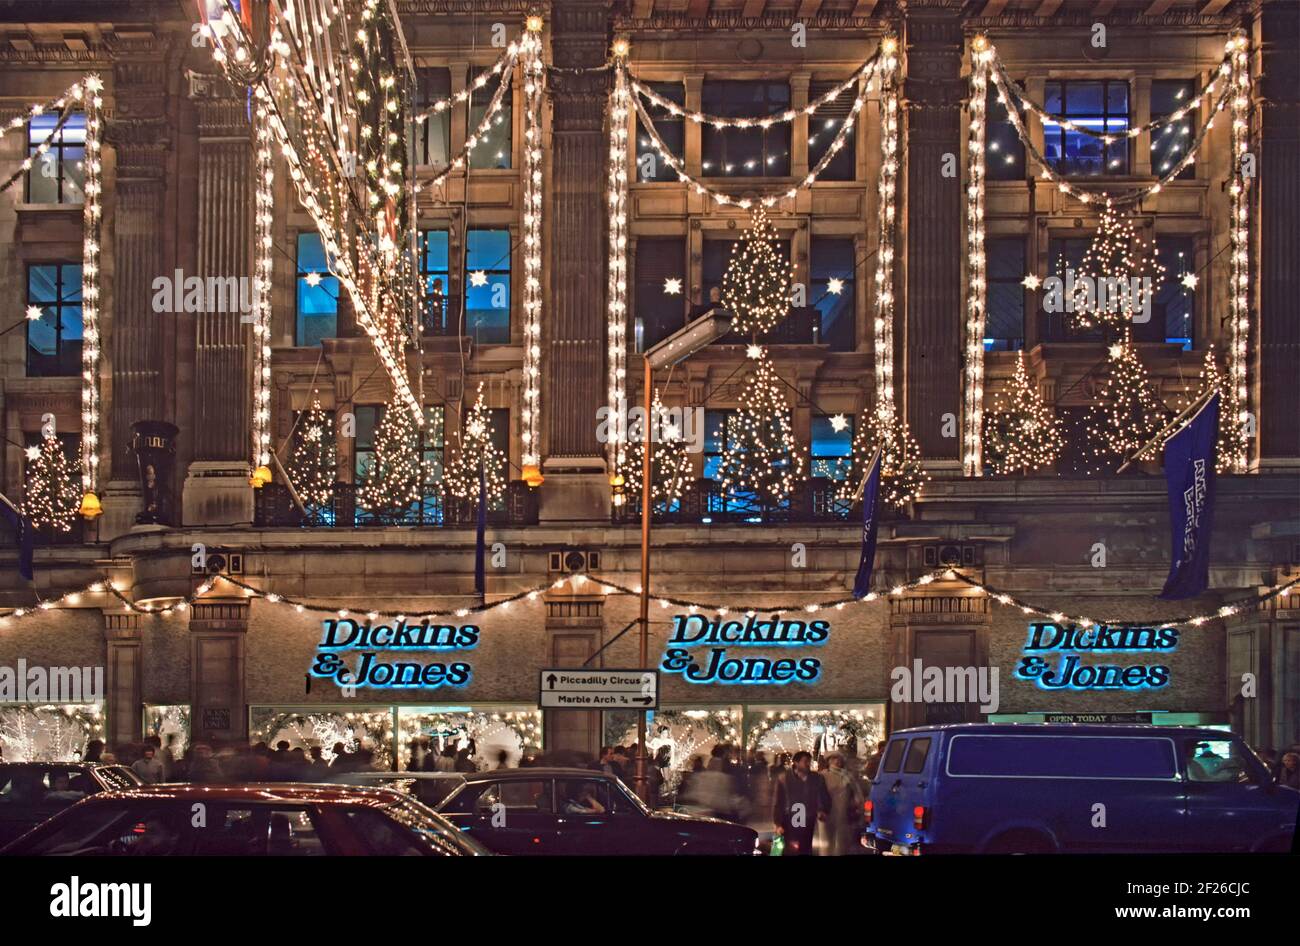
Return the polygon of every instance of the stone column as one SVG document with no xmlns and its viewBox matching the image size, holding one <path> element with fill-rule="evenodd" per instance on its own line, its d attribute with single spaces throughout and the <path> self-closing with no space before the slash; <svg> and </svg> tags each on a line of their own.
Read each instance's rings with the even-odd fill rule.
<svg viewBox="0 0 1300 946">
<path fill-rule="evenodd" d="M 183 493 L 183 520 L 186 525 L 219 525 L 252 524 L 253 499 L 248 477 L 251 456 L 250 427 L 250 325 L 238 307 L 210 304 L 195 315 L 194 393 L 188 425 L 192 432 L 194 456 L 187 473 Z M 254 209 L 253 155 L 245 96 L 218 75 L 188 72 L 188 95 L 197 113 L 198 149 L 195 277 L 214 278 L 221 287 L 234 278 L 240 285 L 238 299 L 252 301 Z"/>
<path fill-rule="evenodd" d="M 545 483 L 540 496 L 540 517 L 548 521 L 608 518 L 610 503 L 609 487 L 605 476 L 604 445 L 596 441 L 597 411 L 606 402 L 606 167 L 608 148 L 604 123 L 610 75 L 605 72 L 580 74 L 556 72 L 550 78 L 553 107 L 551 125 L 550 199 L 544 201 L 547 242 L 544 256 L 549 262 L 549 287 L 544 288 L 542 361 Z M 551 38 L 554 64 L 560 68 L 593 67 L 605 63 L 608 47 L 609 0 L 574 0 L 552 6 Z"/>
<path fill-rule="evenodd" d="M 141 742 L 142 734 L 142 649 L 139 614 L 128 611 L 103 613 L 106 648 L 105 710 L 106 720 L 105 741 L 111 750 L 126 744 Z"/>
<path fill-rule="evenodd" d="M 245 637 L 248 625 L 248 604 L 243 599 L 196 603 L 191 610 L 191 727 L 193 740 L 242 741 L 247 740 L 247 706 L 245 702 Z"/>
<path fill-rule="evenodd" d="M 563 592 L 547 597 L 546 612 L 547 667 L 580 667 L 602 644 L 604 621 L 602 611 L 604 602 L 599 598 L 581 597 Z M 601 712 L 580 710 L 545 710 L 544 715 L 544 746 L 548 753 L 563 750 L 597 755 L 603 739 Z M 602 658 L 596 658 L 589 666 L 595 670 L 605 665 Z"/>
<path fill-rule="evenodd" d="M 963 323 L 962 268 L 965 257 L 963 182 L 940 174 L 945 154 L 952 154 L 962 166 L 961 113 L 967 86 L 961 77 L 963 39 L 960 0 L 904 0 L 903 36 L 905 55 L 903 98 L 906 149 L 904 203 L 899 244 L 904 255 L 905 291 L 898 292 L 900 324 L 894 335 L 901 348 L 895 356 L 902 368 L 898 394 L 927 465 L 956 468 L 959 462 L 960 437 L 943 437 L 943 414 L 962 415 Z"/>
<path fill-rule="evenodd" d="M 1257 167 L 1252 209 L 1255 214 L 1254 281 L 1258 294 L 1252 305 L 1258 320 L 1256 361 L 1249 368 L 1253 390 L 1252 401 L 1258 405 L 1260 466 L 1296 466 L 1300 461 L 1300 388 L 1295 383 L 1296 365 L 1300 363 L 1300 277 L 1295 266 L 1300 247 L 1295 220 L 1300 216 L 1300 4 L 1292 1 L 1260 5 L 1255 16 L 1251 40 L 1256 54 L 1252 67 L 1258 100 L 1252 145 Z"/>
<path fill-rule="evenodd" d="M 104 514 L 100 524 L 100 540 L 110 539 L 130 529 L 141 506 L 138 476 L 130 444 L 132 423 L 148 419 L 168 420 L 165 365 L 167 353 L 164 340 L 174 332 L 160 320 L 176 318 L 152 311 L 153 279 L 168 272 L 163 235 L 169 156 L 173 144 L 166 112 L 167 68 L 165 50 L 152 42 L 147 49 L 132 49 L 114 64 L 112 91 L 113 118 L 106 123 L 105 133 L 116 169 L 103 231 L 106 243 L 111 240 L 111 308 L 106 312 L 105 351 L 110 368 L 106 392 L 108 407 L 103 435 L 108 450 L 100 473 Z"/>
</svg>

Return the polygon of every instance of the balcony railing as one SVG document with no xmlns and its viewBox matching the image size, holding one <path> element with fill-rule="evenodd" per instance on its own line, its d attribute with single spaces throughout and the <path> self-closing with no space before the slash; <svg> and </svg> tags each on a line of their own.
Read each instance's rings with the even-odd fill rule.
<svg viewBox="0 0 1300 946">
<path fill-rule="evenodd" d="M 330 501 L 325 505 L 306 504 L 306 513 L 299 509 L 286 486 L 278 483 L 268 484 L 255 492 L 254 525 L 260 527 L 348 528 L 389 526 L 471 528 L 477 524 L 477 499 L 466 500 L 446 495 L 435 485 L 427 488 L 424 499 L 403 507 L 374 511 L 364 509 L 357 502 L 357 484 L 339 481 L 332 485 Z M 485 521 L 494 526 L 523 526 L 537 523 L 537 493 L 520 480 L 508 483 L 503 500 L 488 507 Z"/>
<path fill-rule="evenodd" d="M 668 507 L 663 501 L 655 504 L 652 520 L 660 524 L 757 523 L 795 523 L 818 522 L 834 523 L 848 521 L 853 508 L 851 501 L 835 498 L 842 484 L 831 479 L 812 478 L 796 483 L 788 500 L 779 504 L 771 504 L 743 494 L 728 496 L 719 482 L 708 479 L 697 479 L 687 484 L 680 499 Z M 628 484 L 623 503 L 613 506 L 612 518 L 616 524 L 639 522 L 641 515 L 641 497 L 639 484 L 634 481 Z"/>
</svg>

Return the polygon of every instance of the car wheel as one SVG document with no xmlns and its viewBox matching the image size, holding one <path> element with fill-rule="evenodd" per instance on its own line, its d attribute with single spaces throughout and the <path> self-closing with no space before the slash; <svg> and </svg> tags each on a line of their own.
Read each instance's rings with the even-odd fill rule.
<svg viewBox="0 0 1300 946">
<path fill-rule="evenodd" d="M 1054 853 L 1054 848 L 1050 840 L 1041 834 L 1031 831 L 1020 831 L 1007 833 L 993 840 L 986 848 L 986 853 L 1019 855 L 1032 854 L 1047 854 Z"/>
</svg>

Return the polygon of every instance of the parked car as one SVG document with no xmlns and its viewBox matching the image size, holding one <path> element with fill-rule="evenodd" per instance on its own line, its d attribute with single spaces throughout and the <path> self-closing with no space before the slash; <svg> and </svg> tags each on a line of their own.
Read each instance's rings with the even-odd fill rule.
<svg viewBox="0 0 1300 946">
<path fill-rule="evenodd" d="M 1289 851 L 1300 808 L 1300 791 L 1276 785 L 1264 764 L 1236 735 L 1215 729 L 1136 725 L 959 724 L 900 730 L 891 736 L 866 805 L 867 829 L 880 853 L 1218 852 Z"/>
<path fill-rule="evenodd" d="M 464 783 L 465 777 L 462 773 L 427 771 L 410 771 L 400 772 L 364 770 L 340 773 L 327 779 L 331 784 L 345 784 L 361 786 L 394 788 L 412 795 L 429 807 L 436 808 L 449 795 Z"/>
<path fill-rule="evenodd" d="M 85 797 L 109 790 L 124 790 L 142 784 L 142 780 L 128 767 L 114 764 L 80 763 L 31 763 L 0 763 L 0 847 Z"/>
<path fill-rule="evenodd" d="M 471 856 L 491 853 L 420 802 L 398 791 L 334 785 L 253 783 L 229 786 L 176 784 L 153 785 L 142 791 L 105 791 L 86 798 L 0 850 L 0 854 L 85 856 L 90 855 L 150 855 L 301 856 L 334 855 Z M 203 818 L 195 819 L 195 806 L 202 804 Z"/>
<path fill-rule="evenodd" d="M 440 803 L 437 810 L 460 829 L 499 854 L 612 855 L 746 855 L 755 853 L 757 835 L 753 829 L 718 819 L 651 810 L 617 778 L 584 768 L 528 768 L 462 774 L 463 784 Z"/>
</svg>

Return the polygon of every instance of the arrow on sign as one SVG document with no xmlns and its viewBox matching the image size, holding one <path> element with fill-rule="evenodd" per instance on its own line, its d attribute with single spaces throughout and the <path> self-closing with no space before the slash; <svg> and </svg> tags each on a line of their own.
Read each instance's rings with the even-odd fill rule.
<svg viewBox="0 0 1300 946">
<path fill-rule="evenodd" d="M 649 705 L 654 702 L 652 697 L 645 697 L 641 698 L 633 698 L 632 702 L 640 703 L 645 705 Z"/>
<path fill-rule="evenodd" d="M 558 677 L 554 674 L 550 674 L 547 678 L 548 688 L 554 690 Z"/>
</svg>

